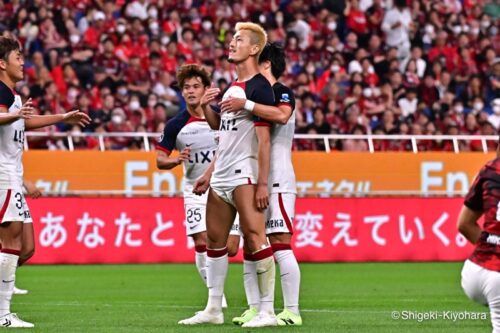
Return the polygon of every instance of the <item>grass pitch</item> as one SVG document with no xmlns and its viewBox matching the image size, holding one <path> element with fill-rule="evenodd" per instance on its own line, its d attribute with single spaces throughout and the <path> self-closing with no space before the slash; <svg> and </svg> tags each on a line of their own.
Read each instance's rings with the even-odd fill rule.
<svg viewBox="0 0 500 333">
<path fill-rule="evenodd" d="M 251 332 L 276 330 L 302 332 L 491 332 L 488 309 L 469 301 L 463 293 L 460 286 L 461 263 L 368 263 L 364 264 L 302 264 L 301 306 L 304 326 L 298 328 L 286 327 L 246 330 L 233 325 L 230 320 L 245 309 L 245 301 L 242 283 L 242 265 L 232 263 L 226 285 L 226 291 L 229 307 L 225 313 L 225 324 L 221 326 L 180 327 L 176 322 L 191 315 L 204 307 L 207 297 L 206 289 L 202 284 L 194 265 L 104 265 L 82 266 L 27 266 L 18 270 L 17 286 L 31 290 L 29 295 L 14 295 L 12 309 L 24 320 L 35 322 L 35 332 Z M 454 319 L 446 317 L 452 312 L 486 313 L 486 319 Z M 282 309 L 281 286 L 277 283 L 276 307 L 277 313 Z M 399 313 L 400 319 L 392 319 L 393 312 Z"/>
</svg>

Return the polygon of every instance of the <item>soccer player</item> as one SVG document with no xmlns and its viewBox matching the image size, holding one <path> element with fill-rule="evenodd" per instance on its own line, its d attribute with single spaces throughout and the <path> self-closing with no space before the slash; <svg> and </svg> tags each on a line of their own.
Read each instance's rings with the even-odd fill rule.
<svg viewBox="0 0 500 333">
<path fill-rule="evenodd" d="M 167 170 L 183 164 L 184 171 L 183 188 L 186 223 L 186 234 L 193 239 L 195 247 L 195 261 L 197 269 L 205 285 L 207 280 L 206 231 L 206 214 L 207 194 L 200 196 L 193 194 L 193 186 L 197 178 L 201 176 L 213 160 L 217 146 L 216 137 L 218 132 L 211 129 L 205 119 L 200 103 L 201 99 L 210 85 L 210 75 L 204 68 L 198 65 L 184 65 L 178 70 L 177 79 L 182 95 L 186 102 L 186 109 L 181 111 L 173 118 L 167 122 L 161 139 L 157 148 L 157 168 Z M 237 228 L 233 228 L 227 243 L 229 257 L 237 254 L 239 243 L 239 236 Z M 175 148 L 181 153 L 175 157 L 170 156 Z M 223 307 L 227 307 L 225 299 L 223 297 Z"/>
<path fill-rule="evenodd" d="M 205 107 L 204 113 L 209 123 L 220 121 L 219 134 L 219 143 L 210 184 L 207 207 L 207 232 L 208 276 L 209 298 L 206 308 L 192 317 L 178 323 L 189 325 L 208 323 L 222 324 L 224 320 L 221 305 L 225 279 L 227 274 L 228 264 L 226 243 L 233 219 L 238 211 L 240 219 L 240 227 L 258 275 L 259 299 L 260 314 L 243 326 L 248 327 L 277 326 L 277 321 L 273 310 L 274 298 L 275 267 L 272 250 L 267 241 L 265 233 L 265 209 L 268 205 L 268 191 L 267 186 L 269 170 L 270 146 L 270 124 L 244 110 L 234 113 L 223 113 L 219 115 Z M 258 71 L 258 58 L 267 41 L 267 35 L 260 25 L 252 23 L 236 23 L 236 32 L 229 46 L 229 61 L 235 64 L 238 79 L 230 85 L 223 95 L 223 100 L 231 97 L 243 97 L 261 104 L 274 105 L 274 97 L 271 85 Z M 206 103 L 213 101 L 219 93 L 217 88 L 207 89 L 204 99 Z"/>
<path fill-rule="evenodd" d="M 14 90 L 16 83 L 22 80 L 24 75 L 23 70 L 24 61 L 17 40 L 5 37 L 0 37 L 0 242 L 2 246 L 0 253 L 0 327 L 34 327 L 33 324 L 19 319 L 16 314 L 10 312 L 10 306 L 15 280 L 15 275 L 18 264 L 25 258 L 20 257 L 23 243 L 30 242 L 34 245 L 33 233 L 26 235 L 25 230 L 33 227 L 29 223 L 31 219 L 22 190 L 23 182 L 23 174 L 22 155 L 24 147 L 24 131 L 52 125 L 61 122 L 84 126 L 90 122 L 90 118 L 84 113 L 77 111 L 72 111 L 64 114 L 40 116 L 34 115 L 30 99 L 23 105 L 20 97 Z"/>
<path fill-rule="evenodd" d="M 276 107 L 250 103 L 252 113 L 274 123 L 271 134 L 271 165 L 269 183 L 270 200 L 267 212 L 266 231 L 273 250 L 274 256 L 280 267 L 282 289 L 285 307 L 284 311 L 277 315 L 279 325 L 303 325 L 299 310 L 300 269 L 291 247 L 291 240 L 293 231 L 292 222 L 295 210 L 296 188 L 295 175 L 291 157 L 293 136 L 295 129 L 295 98 L 293 92 L 287 87 L 277 81 L 285 71 L 286 65 L 284 50 L 279 44 L 272 43 L 266 45 L 259 58 L 259 69 L 261 74 L 265 76 L 272 85 L 275 97 Z M 254 262 L 244 259 L 244 284 L 249 308 L 239 317 L 232 319 L 235 324 L 241 325 L 249 321 L 257 315 L 259 302 L 258 296 L 257 277 Z M 222 112 L 234 112 L 242 108 L 248 101 L 240 98 L 231 98 L 221 103 Z"/>
<path fill-rule="evenodd" d="M 461 273 L 462 277 L 461 283 L 465 293 L 469 298 L 481 304 L 488 305 L 490 309 L 490 315 L 494 333 L 500 333 L 500 212 L 499 208 L 500 202 L 500 137 L 497 149 L 497 157 L 483 166 L 473 183 L 466 197 L 458 219 L 458 228 L 461 234 L 475 246 L 473 253 L 465 263 Z M 484 213 L 485 217 L 482 230 L 477 221 Z"/>
</svg>

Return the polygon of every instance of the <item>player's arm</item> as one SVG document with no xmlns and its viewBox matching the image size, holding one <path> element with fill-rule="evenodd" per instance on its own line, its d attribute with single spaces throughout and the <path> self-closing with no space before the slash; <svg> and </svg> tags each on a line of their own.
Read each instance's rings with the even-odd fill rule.
<svg viewBox="0 0 500 333">
<path fill-rule="evenodd" d="M 91 122 L 91 118 L 86 114 L 77 110 L 75 110 L 63 114 L 51 115 L 38 115 L 32 116 L 25 121 L 25 126 L 27 130 L 37 129 L 53 125 L 61 122 L 72 125 L 79 125 L 83 127 L 87 125 Z"/>
<path fill-rule="evenodd" d="M 169 151 L 165 150 L 157 150 L 156 161 L 158 169 L 164 170 L 168 170 L 173 168 L 181 164 L 184 160 L 189 160 L 191 148 L 187 147 L 181 151 L 179 155 L 175 157 L 171 157 Z"/>
<path fill-rule="evenodd" d="M 27 180 L 23 180 L 23 185 L 26 189 L 26 191 L 28 196 L 34 199 L 36 199 L 42 196 L 41 190 L 37 188 L 32 182 Z"/>
<path fill-rule="evenodd" d="M 193 193 L 197 195 L 201 195 L 205 193 L 208 189 L 210 184 L 210 180 L 214 169 L 216 157 L 215 156 L 207 168 L 204 172 L 196 181 L 193 187 Z"/>
<path fill-rule="evenodd" d="M 221 108 L 221 112 L 235 112 L 244 109 L 251 112 L 255 115 L 259 117 L 274 123 L 282 124 L 286 124 L 292 114 L 292 109 L 290 104 L 282 104 L 278 106 L 267 105 L 258 103 L 242 98 L 230 98 L 220 103 Z"/>
<path fill-rule="evenodd" d="M 9 108 L 14 102 L 14 98 L 11 92 L 0 91 L 0 125 L 7 125 L 12 123 L 20 119 L 27 119 L 32 116 L 33 110 L 32 104 L 30 98 L 17 112 L 9 112 Z"/>
<path fill-rule="evenodd" d="M 475 179 L 465 198 L 464 203 L 458 218 L 457 225 L 459 232 L 468 240 L 473 244 L 476 244 L 479 239 L 481 233 L 481 229 L 477 222 L 477 221 L 483 213 L 484 209 L 483 200 L 483 194 L 484 174 L 487 168 L 483 167 Z"/>
<path fill-rule="evenodd" d="M 473 244 L 476 244 L 480 237 L 482 231 L 480 227 L 477 222 L 483 213 L 479 211 L 475 211 L 464 205 L 461 210 L 459 215 L 457 224 L 459 232 L 469 241 Z"/>
<path fill-rule="evenodd" d="M 270 165 L 271 144 L 270 125 L 265 126 L 255 126 L 256 134 L 258 142 L 258 165 L 259 169 L 257 182 L 256 201 L 257 207 L 262 210 L 266 208 L 269 204 L 268 185 L 268 181 Z"/>
<path fill-rule="evenodd" d="M 220 93 L 220 89 L 212 87 L 207 89 L 205 93 L 200 102 L 200 105 L 203 110 L 205 118 L 211 129 L 218 130 L 220 126 L 220 114 L 216 112 L 210 107 L 210 103 L 213 102 Z"/>
</svg>

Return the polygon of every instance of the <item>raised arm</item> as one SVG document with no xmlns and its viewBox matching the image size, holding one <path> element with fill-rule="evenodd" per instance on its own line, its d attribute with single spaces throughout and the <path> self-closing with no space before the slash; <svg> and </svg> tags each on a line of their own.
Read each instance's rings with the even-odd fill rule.
<svg viewBox="0 0 500 333">
<path fill-rule="evenodd" d="M 205 93 L 200 102 L 200 104 L 203 110 L 205 118 L 207 121 L 211 129 L 218 130 L 220 126 L 220 115 L 211 108 L 209 104 L 214 101 L 220 92 L 220 88 L 212 88 L 207 89 Z"/>
<path fill-rule="evenodd" d="M 57 123 L 61 122 L 73 125 L 79 125 L 83 127 L 89 124 L 91 120 L 89 116 L 86 114 L 77 110 L 63 114 L 51 115 L 38 115 L 32 116 L 25 120 L 25 126 L 27 130 L 35 129 L 53 125 Z"/>
</svg>

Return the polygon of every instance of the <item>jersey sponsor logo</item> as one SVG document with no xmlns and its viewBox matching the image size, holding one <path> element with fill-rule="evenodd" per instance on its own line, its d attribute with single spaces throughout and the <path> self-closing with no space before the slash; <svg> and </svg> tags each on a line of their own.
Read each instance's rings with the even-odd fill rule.
<svg viewBox="0 0 500 333">
<path fill-rule="evenodd" d="M 207 151 L 201 151 L 195 152 L 190 154 L 190 159 L 187 161 L 190 163 L 198 163 L 202 164 L 207 163 L 211 163 L 213 155 L 214 157 L 215 155 L 215 150 L 209 150 Z"/>
<path fill-rule="evenodd" d="M 289 103 L 290 101 L 290 99 L 289 94 L 285 93 L 284 92 L 281 96 L 280 102 Z"/>
<path fill-rule="evenodd" d="M 223 131 L 237 131 L 238 129 L 236 126 L 236 119 L 221 119 L 221 123 L 220 130 Z"/>
<path fill-rule="evenodd" d="M 285 223 L 283 219 L 271 219 L 266 222 L 266 228 L 280 228 L 284 227 Z"/>
<path fill-rule="evenodd" d="M 164 134 L 161 134 L 159 138 L 158 137 L 158 142 L 161 143 L 162 142 L 164 138 Z"/>
</svg>

